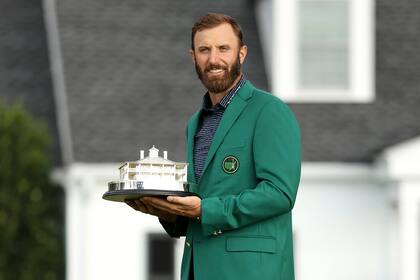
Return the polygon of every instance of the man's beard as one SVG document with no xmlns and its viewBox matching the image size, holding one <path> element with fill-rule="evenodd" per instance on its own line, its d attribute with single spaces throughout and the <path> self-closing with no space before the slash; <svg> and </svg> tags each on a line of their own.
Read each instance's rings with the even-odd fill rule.
<svg viewBox="0 0 420 280">
<path fill-rule="evenodd" d="M 223 93 L 233 85 L 233 83 L 240 74 L 241 72 L 241 66 L 239 56 L 239 52 L 237 58 L 232 65 L 229 71 L 228 66 L 221 64 L 209 64 L 203 72 L 196 62 L 195 67 L 198 77 L 202 82 L 205 87 L 209 92 L 214 93 Z M 218 69 L 222 69 L 225 71 L 222 77 L 208 77 L 208 71 L 212 70 L 216 70 Z"/>
</svg>

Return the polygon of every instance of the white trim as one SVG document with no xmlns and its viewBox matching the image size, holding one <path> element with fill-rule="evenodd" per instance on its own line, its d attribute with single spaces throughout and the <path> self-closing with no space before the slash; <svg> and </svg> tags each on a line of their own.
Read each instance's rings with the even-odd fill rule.
<svg viewBox="0 0 420 280">
<path fill-rule="evenodd" d="M 406 280 L 419 280 L 419 237 L 420 233 L 419 229 L 420 223 L 419 224 L 420 214 L 420 181 L 416 182 L 405 182 L 400 185 L 399 190 L 399 232 L 400 236 L 399 241 L 400 241 L 399 276 L 397 279 Z"/>
<path fill-rule="evenodd" d="M 65 216 L 66 236 L 65 234 L 66 246 L 66 279 L 83 279 L 85 269 L 83 260 L 84 244 L 83 229 L 84 221 L 82 197 L 81 189 L 76 185 L 69 185 L 66 187 L 65 204 L 66 202 L 65 209 L 66 209 Z"/>
<path fill-rule="evenodd" d="M 92 185 L 88 183 L 91 179 L 104 178 L 104 193 L 107 189 L 106 180 L 108 177 L 110 182 L 111 180 L 119 177 L 118 164 L 86 164 L 74 163 L 68 165 L 64 168 L 57 168 L 52 171 L 51 176 L 52 181 L 57 183 L 64 187 L 65 191 L 66 203 L 65 223 L 66 227 L 66 280 L 84 279 L 89 269 L 85 265 L 84 261 L 86 257 L 85 239 L 84 234 L 86 229 L 85 212 L 85 204 L 83 200 Z"/>
<path fill-rule="evenodd" d="M 272 72 L 273 65 L 272 61 L 273 45 L 272 37 L 273 31 L 272 23 L 273 21 L 272 0 L 260 0 L 255 3 L 255 13 L 261 46 L 263 51 L 262 52 L 263 57 L 264 61 L 265 70 L 267 77 L 269 88 L 271 88 Z"/>
<path fill-rule="evenodd" d="M 73 162 L 73 147 L 71 131 L 70 118 L 66 94 L 66 90 L 64 70 L 62 58 L 59 32 L 58 21 L 56 11 L 56 4 L 55 0 L 43 0 L 44 21 L 45 23 L 48 46 L 53 88 L 55 104 L 55 111 L 57 119 L 57 124 L 62 155 L 62 159 L 64 166 Z"/>
<path fill-rule="evenodd" d="M 374 5 L 375 1 L 371 0 L 352 0 L 351 10 L 352 34 L 351 42 L 352 42 L 351 48 L 352 52 L 350 61 L 355 63 L 351 65 L 351 83 L 352 87 L 351 92 L 352 98 L 356 102 L 366 103 L 374 101 L 375 96 L 374 81 L 374 52 L 375 48 L 374 41 L 375 20 Z"/>
<path fill-rule="evenodd" d="M 273 1 L 273 48 L 272 57 L 273 63 L 272 74 L 272 85 L 273 93 L 286 101 L 291 100 L 297 88 L 297 37 L 297 24 L 296 1 L 292 0 L 283 0 L 281 1 Z M 283 40 L 283 38 L 287 38 L 287 40 Z"/>
<path fill-rule="evenodd" d="M 416 137 L 418 138 L 411 139 L 389 148 L 384 151 L 379 157 L 377 161 L 381 164 L 381 168 L 383 169 L 394 178 L 398 180 L 415 180 L 420 181 L 420 137 Z"/>
<path fill-rule="evenodd" d="M 419 279 L 419 267 L 420 259 L 419 252 L 420 218 L 420 137 L 409 140 L 387 149 L 378 157 L 377 161 L 380 168 L 395 180 L 399 182 L 398 193 L 399 247 L 399 270 L 397 279 L 406 280 L 415 280 Z"/>
<path fill-rule="evenodd" d="M 84 180 L 84 178 L 101 178 L 105 182 L 104 189 L 104 193 L 107 187 L 106 182 L 115 180 L 119 178 L 119 167 L 122 163 L 85 163 L 75 162 L 70 165 L 64 168 L 54 168 L 51 175 L 51 179 L 55 182 L 63 186 L 67 189 L 69 187 L 73 187 L 80 184 L 79 180 Z M 91 187 L 81 183 L 81 187 L 89 189 Z"/>
<path fill-rule="evenodd" d="M 83 231 L 84 227 L 83 202 L 83 183 L 80 176 L 76 175 L 71 164 L 63 168 L 56 168 L 52 170 L 50 177 L 51 181 L 62 186 L 65 191 L 65 231 L 66 265 L 66 280 L 80 279 L 84 279 L 85 269 L 83 261 L 84 243 Z"/>
<path fill-rule="evenodd" d="M 374 0 L 350 0 L 350 18 L 351 22 L 350 29 L 350 90 L 313 89 L 314 91 L 306 91 L 299 89 L 298 82 L 298 37 L 297 39 L 298 28 L 297 24 L 298 20 L 297 1 L 291 0 L 283 0 L 281 1 L 273 1 L 273 22 L 274 30 L 273 34 L 274 40 L 272 56 L 273 60 L 272 77 L 273 93 L 285 101 L 292 102 L 320 102 L 324 103 L 335 102 L 343 102 L 368 103 L 373 101 L 375 97 L 374 82 Z"/>
<path fill-rule="evenodd" d="M 392 181 L 388 174 L 386 174 L 384 170 L 378 167 L 376 164 L 360 163 L 332 162 L 304 162 L 302 165 L 302 172 L 301 180 L 311 182 L 324 181 L 353 182 L 372 182 L 383 183 Z"/>
</svg>

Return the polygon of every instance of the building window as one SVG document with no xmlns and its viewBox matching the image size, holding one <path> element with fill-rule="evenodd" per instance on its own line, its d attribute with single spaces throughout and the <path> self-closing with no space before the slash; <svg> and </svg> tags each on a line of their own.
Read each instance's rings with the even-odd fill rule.
<svg viewBox="0 0 420 280">
<path fill-rule="evenodd" d="M 374 48 L 373 44 L 374 36 L 374 21 L 373 0 L 284 0 L 280 1 L 260 0 L 256 8 L 266 63 L 270 68 L 269 77 L 273 92 L 286 102 L 353 102 L 366 103 L 374 100 Z M 266 23 L 267 14 L 272 20 L 272 27 Z"/>
<path fill-rule="evenodd" d="M 341 90 L 349 90 L 349 67 L 350 69 L 349 60 L 349 33 L 349 0 L 332 1 L 328 0 L 315 1 L 311 0 L 300 0 L 298 3 L 298 86 L 301 91 L 316 89 Z"/>
<path fill-rule="evenodd" d="M 175 245 L 174 240 L 166 234 L 156 233 L 148 234 L 148 274 L 148 280 L 174 280 L 174 268 L 175 254 L 174 256 Z"/>
</svg>

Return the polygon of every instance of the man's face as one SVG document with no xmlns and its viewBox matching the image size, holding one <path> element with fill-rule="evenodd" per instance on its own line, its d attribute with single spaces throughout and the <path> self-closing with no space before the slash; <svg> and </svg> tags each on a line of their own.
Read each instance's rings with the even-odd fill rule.
<svg viewBox="0 0 420 280">
<path fill-rule="evenodd" d="M 207 89 L 212 93 L 221 93 L 225 92 L 232 86 L 234 81 L 241 74 L 241 67 L 245 57 L 247 49 L 246 46 L 239 47 L 239 41 L 232 28 L 229 24 L 225 23 L 210 29 L 205 29 L 196 33 L 194 39 L 194 43 L 195 49 L 190 51 L 195 64 L 195 68 L 199 78 Z"/>
</svg>

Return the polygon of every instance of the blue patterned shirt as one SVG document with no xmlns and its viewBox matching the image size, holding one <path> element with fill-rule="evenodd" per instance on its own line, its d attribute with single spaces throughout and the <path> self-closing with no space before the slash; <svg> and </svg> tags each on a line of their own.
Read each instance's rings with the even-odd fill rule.
<svg viewBox="0 0 420 280">
<path fill-rule="evenodd" d="M 213 106 L 208 91 L 204 96 L 198 127 L 194 139 L 194 169 L 196 182 L 198 183 L 201 177 L 204 166 L 212 141 L 221 119 L 227 107 L 238 91 L 246 81 L 243 74 L 240 79 L 227 95 L 224 96 L 220 102 Z"/>
</svg>

